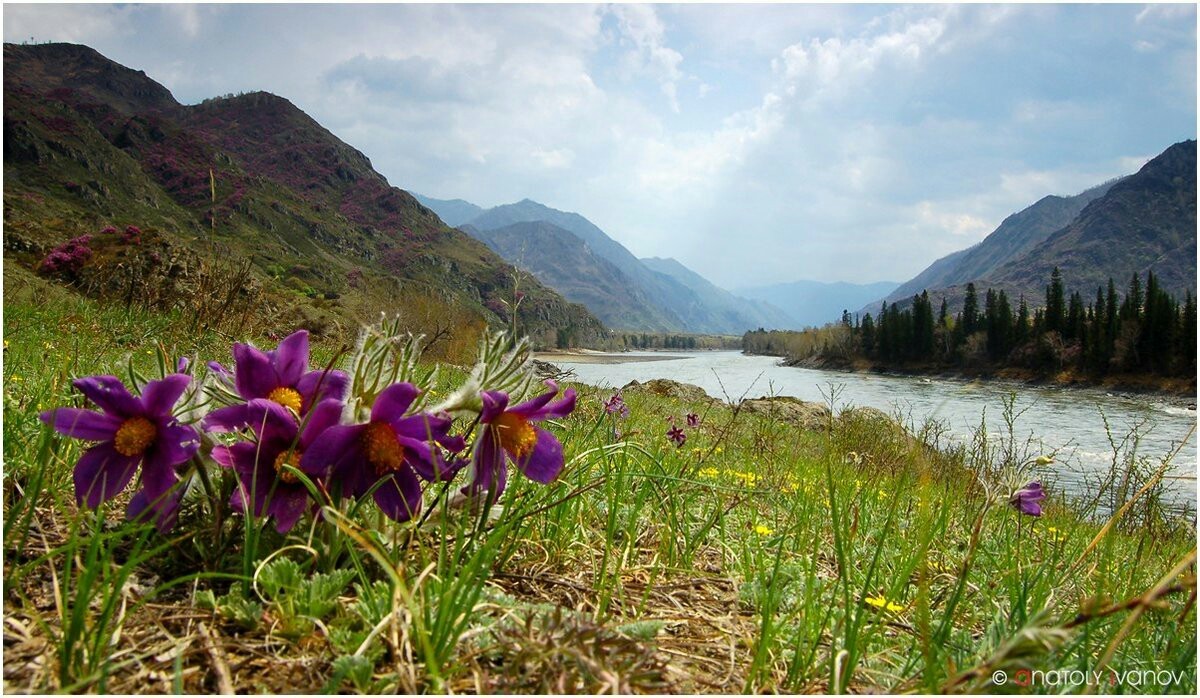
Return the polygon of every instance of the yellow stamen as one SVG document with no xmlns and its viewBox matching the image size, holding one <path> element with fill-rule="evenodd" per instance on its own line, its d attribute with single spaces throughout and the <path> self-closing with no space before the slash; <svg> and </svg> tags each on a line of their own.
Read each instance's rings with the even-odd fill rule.
<svg viewBox="0 0 1200 698">
<path fill-rule="evenodd" d="M 501 446 L 515 458 L 520 459 L 525 457 L 536 445 L 537 437 L 535 429 L 524 416 L 505 411 L 491 423 Z"/>
<path fill-rule="evenodd" d="M 133 456 L 142 454 L 154 441 L 157 435 L 156 427 L 148 418 L 138 416 L 128 419 L 117 430 L 114 439 L 114 449 L 123 456 Z"/>
<path fill-rule="evenodd" d="M 284 470 L 283 466 L 288 465 L 298 469 L 301 453 L 297 450 L 291 449 L 279 453 L 274 462 L 274 467 L 281 482 L 289 484 L 294 484 L 300 481 L 294 473 Z"/>
<path fill-rule="evenodd" d="M 366 453 L 367 459 L 374 467 L 377 474 L 382 475 L 389 471 L 399 470 L 404 459 L 404 450 L 391 426 L 383 422 L 371 422 L 365 428 L 361 438 L 362 446 Z"/>
<path fill-rule="evenodd" d="M 267 399 L 283 406 L 299 414 L 302 403 L 301 395 L 295 389 L 288 387 L 278 387 L 273 390 L 267 395 Z"/>
</svg>

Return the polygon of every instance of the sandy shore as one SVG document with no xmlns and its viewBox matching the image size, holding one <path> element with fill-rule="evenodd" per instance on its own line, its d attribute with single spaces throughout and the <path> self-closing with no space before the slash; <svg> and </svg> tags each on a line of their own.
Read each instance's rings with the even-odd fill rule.
<svg viewBox="0 0 1200 698">
<path fill-rule="evenodd" d="M 623 363 L 677 360 L 691 358 L 686 356 L 667 354 L 656 355 L 617 353 L 608 353 L 586 350 L 577 350 L 573 351 L 560 351 L 534 352 L 534 358 L 552 363 L 605 364 L 618 364 Z"/>
</svg>

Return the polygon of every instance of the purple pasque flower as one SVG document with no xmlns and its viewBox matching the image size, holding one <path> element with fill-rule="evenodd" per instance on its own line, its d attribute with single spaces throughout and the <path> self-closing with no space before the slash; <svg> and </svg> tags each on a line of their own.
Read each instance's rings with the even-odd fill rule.
<svg viewBox="0 0 1200 698">
<path fill-rule="evenodd" d="M 700 419 L 698 415 L 694 413 L 688 413 L 686 416 L 686 423 L 688 427 L 693 428 L 698 426 L 700 422 Z"/>
<path fill-rule="evenodd" d="M 1034 481 L 1027 484 L 1012 495 L 1009 500 L 1009 504 L 1023 514 L 1037 517 L 1041 515 L 1042 511 L 1040 503 L 1046 496 L 1042 486 L 1039 482 Z"/>
<path fill-rule="evenodd" d="M 545 484 L 554 480 L 563 469 L 565 462 L 561 443 L 549 432 L 534 425 L 546 419 L 566 417 L 575 409 L 576 393 L 574 389 L 567 389 L 560 400 L 551 402 L 560 391 L 556 381 L 546 380 L 547 392 L 516 406 L 508 407 L 509 395 L 500 391 L 482 391 L 483 409 L 480 416 L 481 430 L 477 438 L 471 460 L 472 474 L 463 492 L 475 493 L 495 489 L 496 496 L 505 489 L 507 477 L 507 461 L 511 460 L 521 472 L 534 481 Z"/>
<path fill-rule="evenodd" d="M 344 399 L 348 385 L 348 377 L 344 372 L 337 370 L 308 370 L 309 362 L 308 331 L 300 330 L 283 339 L 275 350 L 262 351 L 248 344 L 238 343 L 233 344 L 234 367 L 233 376 L 234 389 L 244 400 L 267 399 L 290 409 L 303 418 L 311 406 L 324 399 Z M 241 428 L 248 425 L 246 405 L 235 405 L 214 410 L 208 417 L 208 429 L 215 431 L 226 431 Z M 221 380 L 228 373 L 227 369 L 211 361 L 209 365 Z"/>
<path fill-rule="evenodd" d="M 199 448 L 199 436 L 193 427 L 178 424 L 171 412 L 191 380 L 186 374 L 171 374 L 162 379 L 148 382 L 139 397 L 132 395 L 117 377 L 104 375 L 77 379 L 72 384 L 102 410 L 58 408 L 41 413 L 40 419 L 67 436 L 100 443 L 86 450 L 76 464 L 73 475 L 77 502 L 93 509 L 114 497 L 126 488 L 141 464 L 142 468 L 141 488 L 128 507 L 129 518 L 137 518 L 144 512 L 151 511 L 160 530 L 167 530 L 173 525 L 181 494 L 176 485 L 179 479 L 174 467 L 187 461 Z"/>
<path fill-rule="evenodd" d="M 619 391 L 612 395 L 609 399 L 604 402 L 604 408 L 606 413 L 611 414 L 618 414 L 621 418 L 626 418 L 630 415 L 630 410 L 628 406 L 624 401 Z"/>
<path fill-rule="evenodd" d="M 326 399 L 318 403 L 307 413 L 303 424 L 298 423 L 296 416 L 277 402 L 259 398 L 246 404 L 250 428 L 256 440 L 214 447 L 212 457 L 221 465 L 232 469 L 238 474 L 238 489 L 233 493 L 230 503 L 235 510 L 246 512 L 246 501 L 254 501 L 254 515 L 274 517 L 277 531 L 284 533 L 290 530 L 309 507 L 307 490 L 295 475 L 284 470 L 284 464 L 298 468 L 303 455 L 322 433 L 339 422 L 342 409 L 340 400 Z"/>
<path fill-rule="evenodd" d="M 672 425 L 667 432 L 668 439 L 675 443 L 677 448 L 683 446 L 687 438 L 682 429 L 675 425 Z"/>
<path fill-rule="evenodd" d="M 441 447 L 456 453 L 466 446 L 462 438 L 448 435 L 451 420 L 447 415 L 405 414 L 420 391 L 410 383 L 395 383 L 381 392 L 373 404 L 369 421 L 363 424 L 332 426 L 326 429 L 300 457 L 300 467 L 306 473 L 327 479 L 331 485 L 340 485 L 343 496 L 360 497 L 374 488 L 373 498 L 384 514 L 397 521 L 407 521 L 421 509 L 422 488 L 418 477 L 428 481 L 443 481 L 451 479 L 462 464 L 446 462 Z"/>
</svg>

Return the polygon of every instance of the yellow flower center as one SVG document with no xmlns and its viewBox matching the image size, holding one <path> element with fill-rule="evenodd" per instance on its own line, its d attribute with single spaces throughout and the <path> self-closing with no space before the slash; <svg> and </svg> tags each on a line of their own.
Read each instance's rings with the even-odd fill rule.
<svg viewBox="0 0 1200 698">
<path fill-rule="evenodd" d="M 501 446 L 513 456 L 518 459 L 524 458 L 536 446 L 537 436 L 534 428 L 524 416 L 505 411 L 491 423 Z"/>
<path fill-rule="evenodd" d="M 299 414 L 302 403 L 301 395 L 295 389 L 288 387 L 278 387 L 273 390 L 267 395 L 267 399 L 287 408 L 298 414 Z"/>
<path fill-rule="evenodd" d="M 155 425 L 147 418 L 138 416 L 126 420 L 118 429 L 114 438 L 114 449 L 123 456 L 133 456 L 142 454 L 155 440 L 157 433 Z"/>
<path fill-rule="evenodd" d="M 278 454 L 275 459 L 274 466 L 280 480 L 285 483 L 292 484 L 299 482 L 298 478 L 294 473 L 284 470 L 283 466 L 288 465 L 298 469 L 299 465 L 301 452 L 295 449 L 289 449 Z"/>
<path fill-rule="evenodd" d="M 382 475 L 390 471 L 399 470 L 404 459 L 404 450 L 391 426 L 383 422 L 371 422 L 365 428 L 361 438 L 363 448 L 366 453 L 367 459 L 374 467 L 377 474 Z"/>
</svg>

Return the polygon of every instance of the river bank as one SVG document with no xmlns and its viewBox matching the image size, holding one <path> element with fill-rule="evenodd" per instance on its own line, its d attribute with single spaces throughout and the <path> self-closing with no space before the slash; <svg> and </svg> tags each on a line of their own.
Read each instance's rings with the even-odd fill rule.
<svg viewBox="0 0 1200 698">
<path fill-rule="evenodd" d="M 977 381 L 1035 387 L 1050 386 L 1062 388 L 1082 388 L 1137 395 L 1184 399 L 1194 408 L 1197 394 L 1196 377 L 1173 377 L 1148 374 L 1112 374 L 1096 379 L 1069 369 L 1051 373 L 1040 373 L 1027 368 L 1005 367 L 954 368 L 933 365 L 887 366 L 861 359 L 849 361 L 812 357 L 801 359 L 789 359 L 785 357 L 773 357 L 779 359 L 782 365 L 804 369 L 912 377 L 927 377 L 945 380 Z"/>
<path fill-rule="evenodd" d="M 614 353 L 584 349 L 569 350 L 539 351 L 533 354 L 534 359 L 555 363 L 565 362 L 587 364 L 615 364 L 652 361 L 666 361 L 689 358 L 684 355 L 669 353 L 669 350 L 646 350 L 636 353 L 630 352 Z"/>
</svg>

